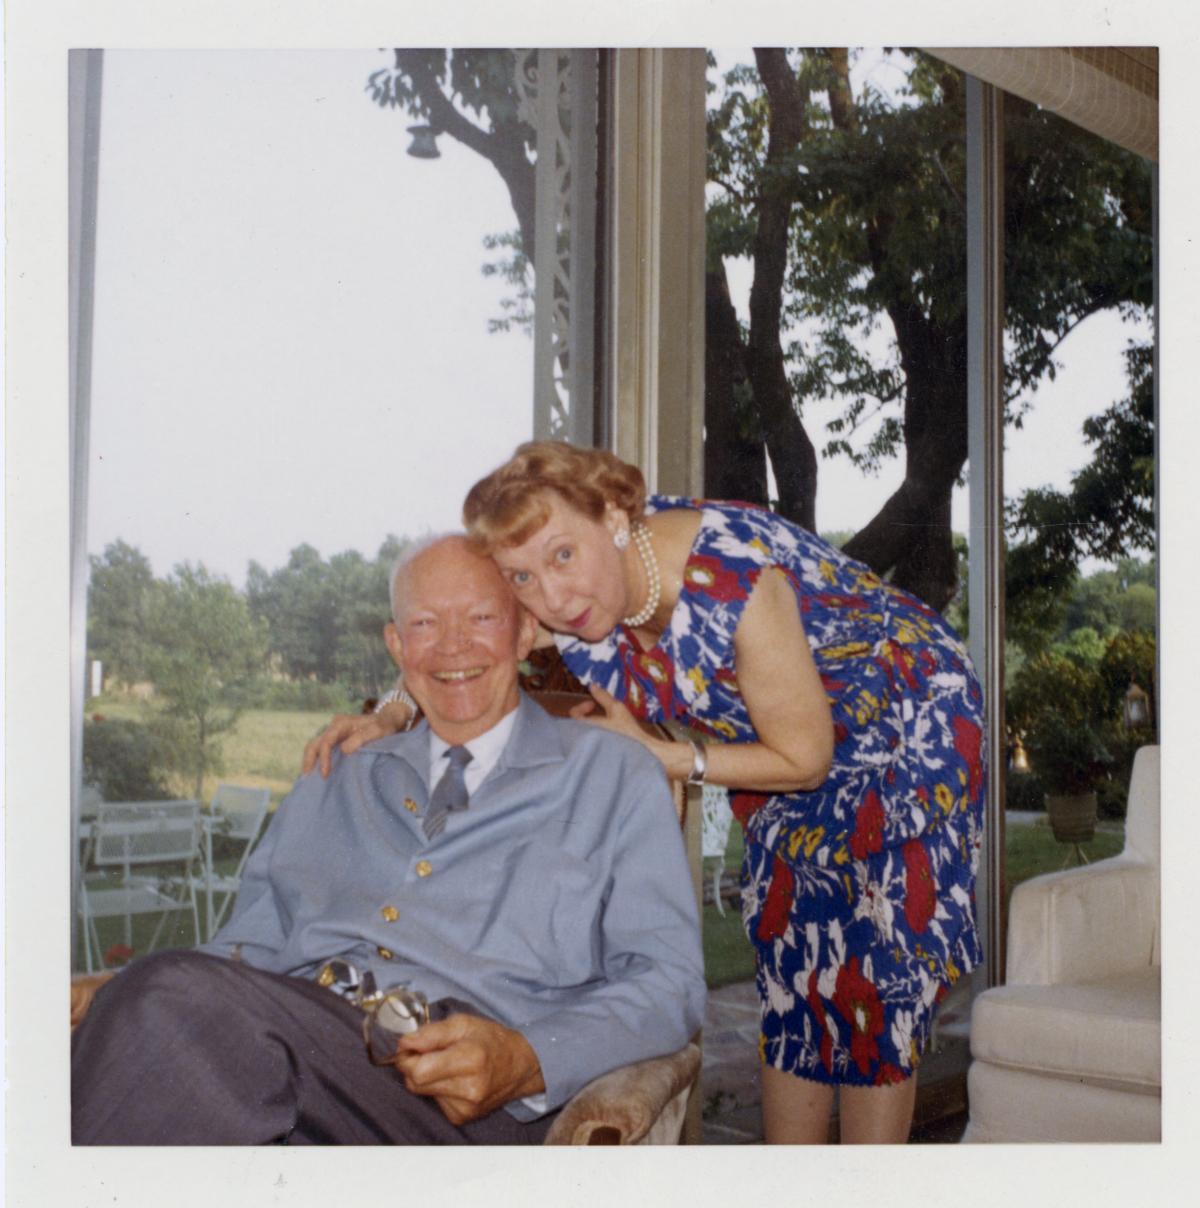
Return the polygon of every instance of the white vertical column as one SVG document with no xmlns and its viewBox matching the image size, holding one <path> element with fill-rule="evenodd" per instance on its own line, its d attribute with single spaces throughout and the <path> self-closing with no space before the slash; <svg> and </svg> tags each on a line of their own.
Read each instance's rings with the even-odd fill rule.
<svg viewBox="0 0 1200 1208">
<path fill-rule="evenodd" d="M 986 982 L 990 985 L 1004 981 L 1003 893 L 1006 740 L 1004 709 L 1004 536 L 1003 524 L 1004 310 L 1003 250 L 1004 244 L 1002 95 L 998 89 L 967 75 L 967 248 L 969 523 L 969 648 L 983 687 L 990 766 L 985 819 L 985 842 L 976 897 L 986 953 Z"/>
<path fill-rule="evenodd" d="M 534 320 L 534 438 L 545 438 L 555 434 L 555 413 L 558 400 L 554 377 L 555 345 L 555 264 L 557 257 L 558 221 L 558 192 L 556 183 L 559 127 L 558 116 L 558 52 L 549 48 L 537 51 L 537 81 L 536 114 L 537 146 L 535 176 L 535 248 L 534 265 L 535 287 Z"/>
<path fill-rule="evenodd" d="M 103 57 L 102 50 L 73 50 L 69 52 L 69 368 L 70 407 L 69 444 L 71 468 L 70 499 L 71 584 L 70 633 L 71 747 L 71 869 L 77 869 L 79 857 L 78 825 L 82 776 L 82 743 L 85 688 L 86 614 L 88 571 L 86 536 L 91 370 L 101 88 Z M 73 875 L 71 902 L 72 961 L 76 937 L 78 878 Z"/>
<path fill-rule="evenodd" d="M 570 369 L 566 385 L 568 412 L 566 440 L 589 447 L 595 443 L 595 330 L 597 174 L 597 102 L 598 84 L 597 51 L 590 49 L 570 51 L 569 210 L 568 362 Z"/>
</svg>

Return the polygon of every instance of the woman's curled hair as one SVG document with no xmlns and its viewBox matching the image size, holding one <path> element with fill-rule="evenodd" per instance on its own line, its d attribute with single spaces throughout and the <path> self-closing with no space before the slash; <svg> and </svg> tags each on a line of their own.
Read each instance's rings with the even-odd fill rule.
<svg viewBox="0 0 1200 1208">
<path fill-rule="evenodd" d="M 519 446 L 511 459 L 471 487 L 464 504 L 462 521 L 474 543 L 484 552 L 521 544 L 547 522 L 550 512 L 546 496 L 549 491 L 559 496 L 564 503 L 597 522 L 603 518 L 608 502 L 627 513 L 632 523 L 641 517 L 646 499 L 646 485 L 641 471 L 605 450 L 573 446 L 562 441 L 530 441 Z"/>
</svg>

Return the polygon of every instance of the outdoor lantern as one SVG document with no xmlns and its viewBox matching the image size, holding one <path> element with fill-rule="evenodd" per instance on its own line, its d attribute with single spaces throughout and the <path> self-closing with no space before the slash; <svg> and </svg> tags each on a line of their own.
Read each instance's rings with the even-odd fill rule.
<svg viewBox="0 0 1200 1208">
<path fill-rule="evenodd" d="M 407 154 L 416 158 L 431 159 L 441 157 L 436 142 L 436 133 L 431 126 L 424 124 L 408 126 L 408 132 L 412 137 L 412 141 L 407 150 Z"/>
<path fill-rule="evenodd" d="M 1027 753 L 1022 742 L 1019 732 L 1014 738 L 1011 760 L 1011 767 L 1014 772 L 1028 772 L 1030 768 Z"/>
<path fill-rule="evenodd" d="M 1147 694 L 1135 681 L 1131 679 L 1130 687 L 1125 694 L 1123 707 L 1124 715 L 1124 724 L 1127 729 L 1132 729 L 1149 724 L 1150 715 L 1149 698 Z"/>
</svg>

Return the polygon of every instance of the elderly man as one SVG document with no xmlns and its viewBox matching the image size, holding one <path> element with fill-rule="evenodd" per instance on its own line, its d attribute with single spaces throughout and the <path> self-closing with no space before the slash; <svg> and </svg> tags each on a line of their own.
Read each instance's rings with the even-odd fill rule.
<svg viewBox="0 0 1200 1208">
<path fill-rule="evenodd" d="M 73 1137 L 75 1144 L 395 1143 L 539 1143 L 557 1109 L 588 1081 L 611 1068 L 679 1049 L 701 1022 L 704 990 L 695 906 L 679 831 L 661 767 L 640 745 L 580 721 L 554 719 L 519 692 L 517 663 L 529 651 L 536 630 L 491 562 L 454 536 L 431 543 L 397 570 L 386 641 L 427 721 L 337 760 L 328 781 L 313 773 L 299 780 L 249 863 L 231 922 L 200 952 L 167 952 L 141 959 L 90 995 L 92 982 L 75 986 L 73 1054 Z M 381 993 L 399 985 L 433 1003 L 428 1023 L 398 1038 L 363 1026 Z"/>
</svg>

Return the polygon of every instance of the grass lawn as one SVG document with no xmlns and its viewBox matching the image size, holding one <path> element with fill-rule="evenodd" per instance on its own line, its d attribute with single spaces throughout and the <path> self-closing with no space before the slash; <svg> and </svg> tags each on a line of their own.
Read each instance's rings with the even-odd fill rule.
<svg viewBox="0 0 1200 1208">
<path fill-rule="evenodd" d="M 1069 848 L 1054 841 L 1048 817 L 1026 825 L 1009 824 L 1006 829 L 1005 862 L 1005 909 L 1014 886 L 1032 877 L 1061 869 L 1070 852 L 1071 863 L 1076 859 Z M 1101 821 L 1092 842 L 1081 847 L 1090 862 L 1114 856 L 1122 850 L 1124 842 L 1124 824 L 1120 821 Z"/>
<path fill-rule="evenodd" d="M 709 989 L 754 978 L 753 949 L 744 934 L 739 911 L 736 904 L 726 906 L 723 918 L 711 904 L 703 909 L 703 938 L 706 978 Z M 1055 842 L 1047 819 L 1028 824 L 1009 824 L 1006 829 L 1006 915 L 1008 898 L 1015 885 L 1034 876 L 1058 870 L 1067 856 L 1069 849 Z M 1082 847 L 1085 855 L 1092 862 L 1120 853 L 1124 840 L 1123 822 L 1101 822 L 1093 842 Z M 726 854 L 726 868 L 735 872 L 739 869 L 743 852 L 742 832 L 735 824 L 731 832 L 729 848 Z"/>
<path fill-rule="evenodd" d="M 304 745 L 332 716 L 328 711 L 247 710 L 240 717 L 234 729 L 220 736 L 218 742 L 223 756 L 225 771 L 205 778 L 202 799 L 205 804 L 209 801 L 218 783 L 223 781 L 253 787 L 268 787 L 271 791 L 271 809 L 275 807 L 291 788 L 299 772 Z M 101 698 L 88 704 L 88 716 L 98 713 L 111 718 L 144 721 L 152 714 L 153 706 L 126 699 Z M 182 797 L 192 797 L 195 785 L 187 783 L 174 786 Z"/>
</svg>

